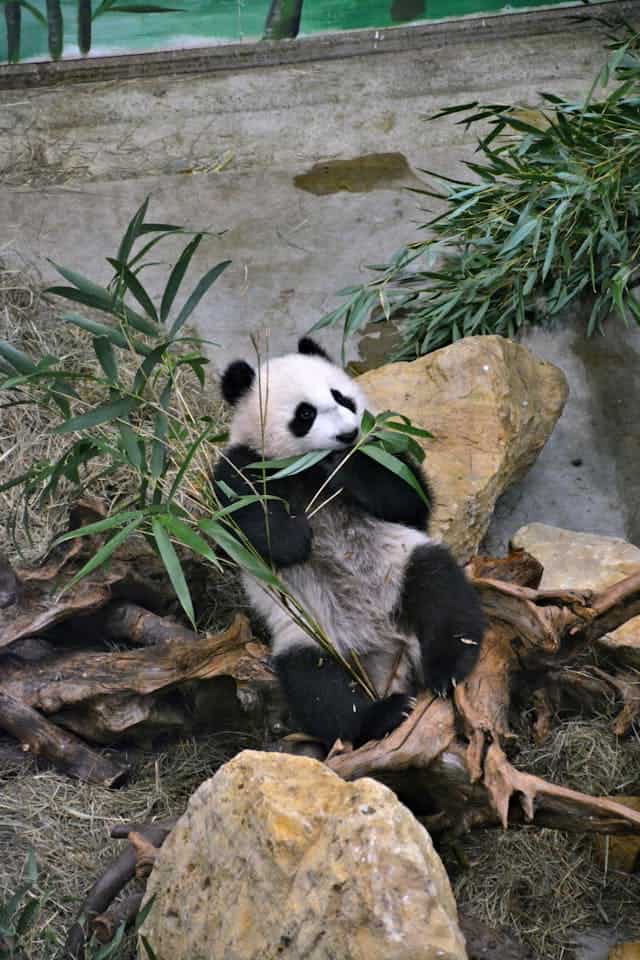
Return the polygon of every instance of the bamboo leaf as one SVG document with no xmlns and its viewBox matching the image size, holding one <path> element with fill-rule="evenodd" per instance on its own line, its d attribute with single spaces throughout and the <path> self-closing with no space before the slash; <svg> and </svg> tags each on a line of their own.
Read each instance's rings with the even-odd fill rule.
<svg viewBox="0 0 640 960">
<path fill-rule="evenodd" d="M 168 514 L 158 518 L 161 522 L 173 536 L 180 543 L 208 561 L 217 568 L 220 568 L 220 563 L 214 552 L 206 541 L 188 525 L 173 515 Z"/>
<path fill-rule="evenodd" d="M 47 26 L 47 22 L 46 18 L 36 6 L 26 0 L 19 0 L 19 5 L 30 13 L 41 25 L 45 27 Z"/>
<path fill-rule="evenodd" d="M 193 256 L 202 240 L 203 234 L 200 233 L 195 236 L 190 243 L 186 246 L 172 270 L 163 294 L 161 303 L 160 314 L 161 321 L 165 322 L 171 310 L 176 295 Z"/>
<path fill-rule="evenodd" d="M 65 587 L 65 591 L 69 589 L 82 579 L 101 566 L 108 560 L 118 547 L 128 539 L 142 523 L 143 517 L 139 516 L 131 521 L 117 534 L 106 543 L 99 548 L 86 564 L 82 567 Z M 88 528 L 83 528 L 85 534 Z"/>
<path fill-rule="evenodd" d="M 403 463 L 385 451 L 371 444 L 366 444 L 360 447 L 361 452 L 373 459 L 402 479 L 413 488 L 423 502 L 428 505 L 428 502 L 420 484 L 409 468 Z"/>
<path fill-rule="evenodd" d="M 262 559 L 256 554 L 243 545 L 226 527 L 212 519 L 199 520 L 198 526 L 220 546 L 230 559 L 242 569 L 271 586 L 282 589 L 282 586 L 278 579 Z"/>
<path fill-rule="evenodd" d="M 118 371 L 115 356 L 109 338 L 105 337 L 98 337 L 93 339 L 93 347 L 99 362 L 108 380 L 115 386 L 118 381 Z"/>
<path fill-rule="evenodd" d="M 400 423 L 392 421 L 386 421 L 386 429 L 396 431 L 415 437 L 421 437 L 427 439 L 435 439 L 433 434 L 425 429 L 416 427 L 415 425 L 407 421 L 407 422 Z"/>
<path fill-rule="evenodd" d="M 503 245 L 500 249 L 499 254 L 503 255 L 509 252 L 522 243 L 525 239 L 531 235 L 536 228 L 538 222 L 534 219 L 530 219 L 516 228 L 506 239 Z"/>
<path fill-rule="evenodd" d="M 123 349 L 128 349 L 132 348 L 139 354 L 147 356 L 151 351 L 151 348 L 146 345 L 134 340 L 128 340 L 120 330 L 75 314 L 65 314 L 60 318 L 63 322 L 75 325 L 100 338 L 105 338 L 114 345 Z"/>
<path fill-rule="evenodd" d="M 168 501 L 171 502 L 179 488 L 184 476 L 190 465 L 195 455 L 200 448 L 211 431 L 211 427 L 208 423 L 207 426 L 203 429 L 189 446 L 186 455 L 182 460 L 180 467 L 174 479 L 168 495 Z"/>
<path fill-rule="evenodd" d="M 263 461 L 259 461 L 249 464 L 249 468 L 259 470 L 267 470 L 276 467 L 280 467 L 275 474 L 269 474 L 265 477 L 268 481 L 281 479 L 298 474 L 314 466 L 334 451 L 328 450 L 319 450 L 317 451 L 311 451 L 298 457 L 286 458 L 279 460 Z"/>
<path fill-rule="evenodd" d="M 35 363 L 25 354 L 14 347 L 6 341 L 0 341 L 0 356 L 12 366 L 19 373 L 24 375 L 34 373 L 37 368 Z"/>
<path fill-rule="evenodd" d="M 143 454 L 141 448 L 142 442 L 127 423 L 121 422 L 118 426 L 124 449 L 129 462 L 136 470 L 143 470 Z"/>
<path fill-rule="evenodd" d="M 176 594 L 190 622 L 195 626 L 195 616 L 191 596 L 182 568 L 180 561 L 170 540 L 167 531 L 163 525 L 162 518 L 154 517 L 152 521 L 152 532 L 162 560 Z"/>
<path fill-rule="evenodd" d="M 221 262 L 211 269 L 203 276 L 190 296 L 180 311 L 170 330 L 170 337 L 174 337 L 189 317 L 200 301 L 215 281 L 228 266 L 232 262 L 229 260 Z"/>
<path fill-rule="evenodd" d="M 135 274 L 130 270 L 126 264 L 111 258 L 107 258 L 118 274 L 125 286 L 143 309 L 146 313 L 155 323 L 159 322 L 157 311 L 149 295 Z"/>
<path fill-rule="evenodd" d="M 69 419 L 54 429 L 53 433 L 65 433 L 85 430 L 119 418 L 126 418 L 135 406 L 135 400 L 131 398 L 122 398 L 116 401 L 101 405 L 86 413 Z"/>
<path fill-rule="evenodd" d="M 136 520 L 142 520 L 143 516 L 142 512 L 138 510 L 120 512 L 104 519 L 64 533 L 57 538 L 53 545 L 54 547 L 71 539 L 98 534 L 124 525 Z"/>
<path fill-rule="evenodd" d="M 149 204 L 150 197 L 147 196 L 130 221 L 118 249 L 117 259 L 122 265 L 127 263 L 133 246 L 135 242 L 140 235 Z"/>
</svg>

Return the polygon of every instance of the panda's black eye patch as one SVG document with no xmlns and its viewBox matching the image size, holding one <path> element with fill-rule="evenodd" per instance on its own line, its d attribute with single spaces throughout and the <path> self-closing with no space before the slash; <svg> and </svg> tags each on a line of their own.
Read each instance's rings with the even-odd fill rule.
<svg viewBox="0 0 640 960">
<path fill-rule="evenodd" d="M 290 421 L 289 426 L 292 433 L 297 437 L 301 437 L 307 434 L 312 426 L 317 414 L 317 410 L 313 405 L 306 402 L 300 402 L 296 408 L 294 418 Z"/>
<path fill-rule="evenodd" d="M 347 409 L 354 413 L 356 412 L 356 404 L 353 399 L 344 395 L 336 389 L 332 389 L 331 393 L 334 399 L 338 404 L 343 406 Z"/>
</svg>

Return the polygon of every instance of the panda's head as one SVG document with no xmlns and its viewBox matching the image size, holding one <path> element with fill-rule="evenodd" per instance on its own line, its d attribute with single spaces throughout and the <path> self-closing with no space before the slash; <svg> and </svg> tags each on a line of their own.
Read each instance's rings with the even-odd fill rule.
<svg viewBox="0 0 640 960">
<path fill-rule="evenodd" d="M 223 398 L 235 409 L 230 426 L 230 440 L 232 444 L 243 444 L 263 452 L 267 459 L 295 456 L 313 450 L 327 449 L 338 450 L 347 449 L 357 440 L 361 418 L 365 408 L 365 398 L 362 391 L 350 377 L 330 360 L 322 348 L 309 338 L 302 338 L 298 344 L 298 352 L 269 360 L 256 371 L 247 361 L 235 361 L 228 366 L 222 377 Z"/>
</svg>

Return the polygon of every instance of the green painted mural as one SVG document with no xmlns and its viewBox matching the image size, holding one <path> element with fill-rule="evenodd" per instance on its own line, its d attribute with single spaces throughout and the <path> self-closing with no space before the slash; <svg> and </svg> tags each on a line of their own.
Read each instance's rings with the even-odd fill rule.
<svg viewBox="0 0 640 960">
<path fill-rule="evenodd" d="M 152 0 L 0 0 L 3 11 L 3 23 L 0 27 L 0 63 L 149 51 L 166 48 L 177 49 L 228 42 L 253 41 L 263 38 L 273 39 L 360 28 L 386 28 L 395 25 L 485 12 L 514 10 L 558 3 L 563 0 L 451 0 Z"/>
</svg>

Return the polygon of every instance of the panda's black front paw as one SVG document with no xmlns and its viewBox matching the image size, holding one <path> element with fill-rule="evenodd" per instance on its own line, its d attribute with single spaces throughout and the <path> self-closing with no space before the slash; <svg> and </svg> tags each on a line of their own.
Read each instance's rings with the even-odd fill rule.
<svg viewBox="0 0 640 960">
<path fill-rule="evenodd" d="M 415 705 L 415 700 L 408 694 L 398 693 L 392 695 L 385 699 L 372 703 L 366 711 L 357 740 L 354 747 L 371 740 L 380 740 L 393 731 L 408 716 Z"/>
<path fill-rule="evenodd" d="M 479 656 L 480 648 L 480 642 L 471 638 L 456 635 L 451 642 L 450 655 L 434 658 L 424 664 L 425 678 L 426 685 L 439 696 L 444 697 L 449 696 L 456 685 L 466 679 L 474 668 Z"/>
</svg>

